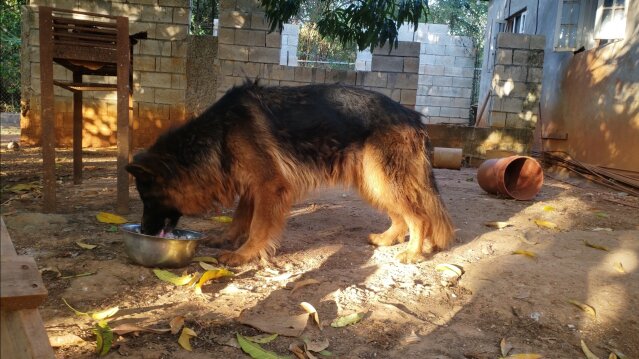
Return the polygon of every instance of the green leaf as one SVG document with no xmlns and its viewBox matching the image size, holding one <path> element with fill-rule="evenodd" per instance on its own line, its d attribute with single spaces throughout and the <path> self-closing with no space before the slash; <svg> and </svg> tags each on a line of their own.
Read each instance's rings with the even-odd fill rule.
<svg viewBox="0 0 639 359">
<path fill-rule="evenodd" d="M 96 336 L 96 352 L 101 356 L 108 354 L 113 343 L 113 333 L 110 327 L 104 320 L 100 322 L 95 324 L 93 331 Z"/>
<path fill-rule="evenodd" d="M 193 277 L 192 275 L 178 276 L 171 272 L 165 270 L 157 269 L 153 269 L 154 274 L 160 279 L 166 282 L 172 283 L 177 286 L 182 286 L 187 284 L 191 281 Z"/>
<path fill-rule="evenodd" d="M 358 322 L 364 317 L 364 313 L 352 313 L 352 314 L 344 316 L 337 318 L 331 323 L 331 327 L 338 328 L 339 328 L 354 324 Z"/>
<path fill-rule="evenodd" d="M 288 357 L 283 357 L 273 352 L 264 349 L 259 345 L 248 340 L 244 337 L 238 333 L 236 335 L 239 344 L 242 350 L 254 359 L 275 359 L 290 358 Z"/>
<path fill-rule="evenodd" d="M 261 344 L 266 344 L 272 341 L 278 337 L 277 333 L 273 334 L 262 334 L 254 336 L 246 337 L 244 338 L 254 343 Z"/>
</svg>

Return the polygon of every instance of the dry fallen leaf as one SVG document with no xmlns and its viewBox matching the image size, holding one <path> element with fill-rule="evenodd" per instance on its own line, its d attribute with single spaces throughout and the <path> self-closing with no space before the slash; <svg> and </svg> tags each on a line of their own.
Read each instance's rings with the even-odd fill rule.
<svg viewBox="0 0 639 359">
<path fill-rule="evenodd" d="M 312 340 L 304 339 L 305 347 L 306 350 L 318 353 L 323 351 L 328 348 L 330 344 L 328 340 L 329 339 L 318 340 L 314 341 Z"/>
<path fill-rule="evenodd" d="M 618 359 L 617 355 L 613 352 L 612 351 L 609 355 L 608 359 Z"/>
<path fill-rule="evenodd" d="M 521 250 L 516 250 L 511 253 L 517 255 L 521 255 L 534 259 L 538 258 L 537 257 L 536 253 L 532 252 L 533 251 Z"/>
<path fill-rule="evenodd" d="M 596 318 L 596 312 L 595 308 L 587 304 L 585 304 L 575 300 L 569 300 L 568 302 L 573 305 L 585 312 L 594 318 Z"/>
<path fill-rule="evenodd" d="M 534 221 L 536 225 L 542 228 L 551 229 L 558 229 L 558 228 L 557 224 L 553 223 L 553 222 L 538 219 L 534 220 Z"/>
<path fill-rule="evenodd" d="M 403 338 L 400 342 L 403 345 L 407 345 L 414 344 L 418 343 L 421 339 L 415 332 L 413 329 L 409 335 Z"/>
<path fill-rule="evenodd" d="M 604 246 L 598 245 L 591 243 L 586 240 L 584 240 L 584 244 L 588 247 L 604 251 L 609 251 L 609 249 L 608 248 Z"/>
<path fill-rule="evenodd" d="M 307 359 L 304 351 L 300 346 L 300 345 L 295 343 L 291 343 L 288 349 L 299 359 Z"/>
<path fill-rule="evenodd" d="M 331 324 L 331 327 L 339 328 L 354 324 L 358 322 L 364 317 L 364 313 L 352 313 L 352 314 L 336 318 Z"/>
<path fill-rule="evenodd" d="M 225 216 L 213 216 L 215 217 L 211 217 L 211 219 L 220 223 L 231 223 L 233 219 L 231 218 L 233 217 Z"/>
<path fill-rule="evenodd" d="M 42 274 L 46 272 L 51 272 L 55 273 L 56 278 L 60 278 L 62 275 L 58 268 L 52 267 L 46 267 L 39 270 L 40 274 Z"/>
<path fill-rule="evenodd" d="M 484 225 L 492 228 L 501 229 L 508 227 L 513 226 L 513 225 L 507 222 L 499 221 L 493 221 L 489 222 L 485 222 Z"/>
<path fill-rule="evenodd" d="M 311 285 L 313 284 L 317 284 L 321 283 L 319 281 L 315 279 L 309 278 L 310 279 L 303 280 L 295 283 L 292 289 L 291 294 L 292 294 L 297 290 L 305 286 Z"/>
<path fill-rule="evenodd" d="M 595 213 L 596 216 L 600 218 L 609 218 L 609 216 L 606 212 L 600 211 L 599 211 Z"/>
<path fill-rule="evenodd" d="M 508 354 L 513 348 L 513 347 L 509 342 L 508 344 L 505 338 L 502 338 L 501 342 L 500 340 L 500 345 L 501 355 L 505 358 Z"/>
<path fill-rule="evenodd" d="M 13 193 L 18 194 L 35 190 L 36 191 L 40 191 L 43 187 L 36 181 L 33 182 L 21 184 L 17 184 L 9 187 L 5 187 L 5 189 Z"/>
<path fill-rule="evenodd" d="M 197 334 L 191 329 L 187 327 L 183 327 L 182 331 L 178 340 L 178 343 L 185 349 L 192 352 L 192 348 L 190 342 L 190 338 L 195 337 L 197 337 Z"/>
<path fill-rule="evenodd" d="M 207 281 L 223 277 L 229 276 L 233 276 L 234 273 L 226 269 L 215 269 L 213 270 L 209 270 L 202 274 L 202 275 L 198 282 L 195 286 L 195 290 L 196 294 L 202 294 L 201 288 Z"/>
<path fill-rule="evenodd" d="M 555 209 L 554 207 L 549 205 L 545 205 L 542 209 L 543 211 L 550 212 L 554 211 Z"/>
<path fill-rule="evenodd" d="M 539 359 L 543 358 L 543 356 L 539 354 L 533 353 L 522 353 L 520 354 L 514 354 L 504 358 L 505 359 Z"/>
<path fill-rule="evenodd" d="M 185 318 L 182 316 L 176 316 L 170 321 L 169 325 L 171 329 L 170 330 L 172 334 L 177 334 L 183 326 L 184 324 Z"/>
<path fill-rule="evenodd" d="M 123 335 L 134 332 L 148 332 L 158 334 L 170 333 L 171 329 L 157 329 L 139 326 L 134 324 L 122 324 L 112 328 L 112 332 L 122 336 Z"/>
<path fill-rule="evenodd" d="M 620 273 L 626 273 L 626 272 L 621 262 L 617 262 L 614 264 L 614 268 Z"/>
<path fill-rule="evenodd" d="M 301 302 L 300 305 L 308 314 L 312 315 L 314 319 L 320 330 L 320 332 L 323 328 L 319 318 L 319 315 L 315 308 L 311 304 L 306 302 Z"/>
<path fill-rule="evenodd" d="M 96 215 L 97 220 L 102 223 L 115 224 L 122 224 L 127 223 L 127 220 L 123 217 L 110 213 L 105 212 L 101 212 Z"/>
<path fill-rule="evenodd" d="M 286 336 L 293 337 L 299 337 L 306 327 L 309 315 L 306 313 L 295 316 L 290 316 L 280 313 L 266 313 L 249 310 L 243 310 L 237 320 L 239 323 L 251 326 L 263 332 L 270 333 L 275 333 Z"/>
<path fill-rule="evenodd" d="M 193 276 L 189 275 L 179 276 L 173 273 L 166 270 L 157 269 L 153 269 L 154 274 L 163 281 L 171 283 L 177 286 L 182 286 L 188 284 L 192 280 Z"/>
<path fill-rule="evenodd" d="M 592 353 L 586 344 L 582 339 L 581 341 L 581 347 L 587 359 L 600 359 L 593 353 Z"/>
<path fill-rule="evenodd" d="M 260 345 L 250 341 L 238 333 L 235 335 L 240 346 L 243 351 L 251 356 L 251 358 L 258 359 L 277 359 L 284 358 L 273 352 L 263 349 Z"/>
<path fill-rule="evenodd" d="M 90 250 L 96 248 L 98 245 L 89 244 L 81 242 L 82 241 L 79 241 L 75 242 L 75 244 L 84 249 Z"/>
</svg>

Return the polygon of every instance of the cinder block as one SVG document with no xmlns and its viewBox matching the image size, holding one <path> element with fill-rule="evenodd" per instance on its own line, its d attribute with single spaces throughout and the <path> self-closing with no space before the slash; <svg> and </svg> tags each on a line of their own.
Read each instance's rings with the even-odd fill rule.
<svg viewBox="0 0 639 359">
<path fill-rule="evenodd" d="M 522 111 L 523 107 L 523 99 L 519 98 L 504 98 L 502 103 L 501 110 L 505 112 L 515 113 L 519 113 Z"/>
<path fill-rule="evenodd" d="M 182 89 L 182 90 L 186 89 L 186 75 L 182 74 L 172 74 L 171 77 L 171 88 L 176 89 Z"/>
<path fill-rule="evenodd" d="M 269 33 L 266 34 L 266 47 L 281 48 L 282 44 L 282 37 L 280 33 L 276 31 L 275 32 Z"/>
<path fill-rule="evenodd" d="M 500 48 L 526 49 L 529 49 L 530 45 L 530 38 L 528 35 L 502 32 L 497 35 L 497 47 Z"/>
<path fill-rule="evenodd" d="M 123 1 L 124 3 L 128 2 L 132 4 L 137 4 L 150 5 L 154 5 L 158 3 L 158 1 L 156 0 L 130 0 L 128 1 Z M 114 5 L 116 2 L 116 1 L 112 1 Z"/>
<path fill-rule="evenodd" d="M 401 92 L 400 99 L 400 103 L 404 104 L 405 105 L 413 105 L 413 107 L 416 103 L 416 90 L 404 89 L 402 89 Z"/>
<path fill-rule="evenodd" d="M 283 81 L 293 81 L 294 79 L 294 69 L 296 69 L 292 67 L 277 65 L 277 64 L 272 66 L 271 70 L 271 74 L 270 78 L 274 80 Z"/>
<path fill-rule="evenodd" d="M 129 33 L 133 34 L 146 31 L 149 39 L 153 39 L 156 38 L 156 23 L 142 22 L 134 21 L 136 22 L 130 22 L 129 27 Z M 134 46 L 134 54 L 139 51 L 140 43 Z M 150 41 L 148 40 L 140 40 L 143 41 Z"/>
<path fill-rule="evenodd" d="M 249 47 L 245 46 L 232 45 L 224 44 L 218 44 L 218 58 L 221 60 L 229 60 L 244 61 L 248 61 L 249 57 Z"/>
<path fill-rule="evenodd" d="M 471 77 L 452 77 L 452 82 L 451 86 L 456 87 L 468 88 L 472 88 L 473 82 L 473 78 Z"/>
<path fill-rule="evenodd" d="M 173 8 L 169 7 L 161 7 L 145 5 L 142 5 L 142 7 L 139 20 L 143 21 L 152 22 L 168 23 L 172 23 L 173 17 Z M 185 23 L 188 24 L 188 21 Z"/>
<path fill-rule="evenodd" d="M 418 82 L 418 74 L 396 73 L 388 73 L 388 87 L 390 88 L 407 89 L 416 90 Z"/>
<path fill-rule="evenodd" d="M 159 5 L 162 6 L 181 7 L 187 8 L 190 6 L 189 1 L 190 0 L 159 0 Z"/>
<path fill-rule="evenodd" d="M 542 50 L 536 50 L 534 51 L 530 51 L 528 55 L 529 55 L 528 60 L 528 66 L 542 67 L 543 66 L 544 58 L 544 51 Z"/>
<path fill-rule="evenodd" d="M 135 70 L 144 71 L 155 71 L 156 65 L 156 57 L 152 56 L 145 56 L 141 55 L 139 56 L 134 56 L 133 59 L 133 67 Z"/>
<path fill-rule="evenodd" d="M 444 24 L 428 24 L 428 31 L 429 33 L 440 34 L 447 34 L 449 33 L 449 29 L 448 25 Z"/>
<path fill-rule="evenodd" d="M 137 46 L 139 47 L 139 54 L 142 55 L 167 56 L 170 56 L 171 52 L 171 43 L 166 41 L 152 40 L 146 39 L 148 40 L 141 40 Z"/>
<path fill-rule="evenodd" d="M 357 76 L 357 86 L 380 87 L 387 87 L 388 81 L 388 74 L 381 72 L 357 72 L 356 76 Z"/>
<path fill-rule="evenodd" d="M 447 97 L 429 96 L 425 96 L 423 100 L 424 105 L 441 107 L 442 106 L 446 106 L 450 103 L 451 99 Z M 429 86 L 428 91 L 430 91 L 430 87 Z"/>
<path fill-rule="evenodd" d="M 261 5 L 259 1 L 260 0 L 237 0 L 236 3 L 237 1 L 236 9 L 248 12 L 251 12 L 257 9 L 260 9 Z"/>
<path fill-rule="evenodd" d="M 420 112 L 424 115 L 429 116 L 439 116 L 440 114 L 440 107 L 432 106 L 422 106 L 419 111 Z M 423 99 L 417 98 L 417 103 L 419 103 L 423 102 Z"/>
<path fill-rule="evenodd" d="M 237 5 L 237 1 L 235 0 L 220 0 L 218 4 L 219 8 L 220 12 L 236 10 Z"/>
<path fill-rule="evenodd" d="M 405 57 L 404 59 L 403 57 L 404 65 L 403 72 L 406 73 L 418 73 L 419 67 L 419 58 L 415 57 Z"/>
<path fill-rule="evenodd" d="M 186 41 L 175 41 L 171 42 L 171 56 L 173 57 L 186 58 L 187 54 L 188 42 Z"/>
<path fill-rule="evenodd" d="M 446 45 L 445 54 L 445 55 L 452 56 L 472 56 L 473 52 L 472 48 L 468 48 L 463 46 L 451 45 Z"/>
<path fill-rule="evenodd" d="M 434 79 L 437 77 L 430 75 L 422 75 L 420 74 L 418 78 L 418 86 L 423 87 L 421 86 L 429 85 L 433 85 L 434 83 Z"/>
<path fill-rule="evenodd" d="M 422 48 L 422 53 L 428 55 L 439 55 L 441 56 L 446 55 L 446 46 L 444 45 L 427 44 L 423 44 L 421 48 Z"/>
<path fill-rule="evenodd" d="M 519 50 L 515 49 L 513 52 L 513 58 L 512 63 L 515 65 L 526 65 L 528 64 L 529 52 L 528 50 Z"/>
<path fill-rule="evenodd" d="M 420 43 L 414 42 L 399 41 L 397 47 L 391 45 L 387 43 L 382 47 L 378 47 L 372 50 L 373 55 L 392 56 L 413 57 L 417 57 L 420 52 Z"/>
<path fill-rule="evenodd" d="M 463 76 L 461 67 L 447 66 L 444 67 L 444 68 L 444 73 L 442 73 L 446 76 L 453 76 L 458 77 Z"/>
<path fill-rule="evenodd" d="M 168 24 L 157 24 L 156 34 L 156 38 L 160 39 L 171 40 L 181 40 L 185 39 L 188 34 L 188 25 Z"/>
<path fill-rule="evenodd" d="M 294 71 L 294 81 L 298 82 L 302 82 L 309 83 L 312 81 L 312 68 L 304 67 L 296 67 Z"/>
<path fill-rule="evenodd" d="M 350 85 L 355 85 L 357 80 L 357 71 L 350 71 L 338 70 L 326 69 L 326 83 L 340 83 Z"/>
<path fill-rule="evenodd" d="M 445 69 L 445 67 L 440 65 L 424 65 L 423 71 L 420 71 L 421 74 L 428 75 L 439 76 L 444 75 Z"/>
<path fill-rule="evenodd" d="M 275 64 L 280 64 L 280 50 L 276 48 L 256 47 L 249 47 L 248 59 L 252 62 L 268 63 Z"/>
<path fill-rule="evenodd" d="M 234 43 L 236 45 L 249 45 L 250 43 L 249 38 L 250 40 L 250 30 L 246 29 L 237 29 L 233 31 L 235 32 Z"/>
<path fill-rule="evenodd" d="M 508 65 L 512 64 L 513 60 L 513 51 L 512 49 L 508 49 L 500 48 L 501 49 L 497 49 L 496 58 L 496 64 Z"/>
<path fill-rule="evenodd" d="M 470 109 L 471 103 L 471 99 L 469 98 L 454 98 L 452 102 L 452 106 L 454 107 L 466 109 L 466 110 Z"/>
<path fill-rule="evenodd" d="M 171 88 L 171 73 L 144 72 L 140 72 L 140 80 L 139 82 L 142 87 Z"/>
<path fill-rule="evenodd" d="M 172 58 L 159 58 L 160 66 L 160 72 L 181 73 L 186 73 L 186 59 L 182 58 L 176 58 L 170 57 Z"/>
<path fill-rule="evenodd" d="M 152 102 L 153 102 L 155 97 L 154 91 L 155 89 L 151 87 L 142 87 L 138 85 L 134 85 L 133 88 L 133 101 Z"/>
<path fill-rule="evenodd" d="M 371 71 L 401 72 L 403 71 L 403 57 L 387 56 L 380 56 L 374 54 L 371 65 Z"/>
<path fill-rule="evenodd" d="M 266 31 L 262 30 L 251 30 L 249 36 L 249 45 L 253 46 L 262 47 L 266 46 Z"/>
<path fill-rule="evenodd" d="M 528 72 L 527 81 L 530 82 L 537 83 L 541 83 L 543 78 L 543 68 L 531 67 L 529 69 L 528 67 Z"/>
<path fill-rule="evenodd" d="M 421 54 L 419 58 L 420 70 L 422 65 L 435 65 L 437 55 L 431 55 Z"/>
<path fill-rule="evenodd" d="M 459 67 L 469 67 L 474 68 L 475 66 L 475 59 L 472 57 L 456 56 L 453 65 Z"/>
<path fill-rule="evenodd" d="M 432 84 L 436 86 L 441 86 L 452 87 L 453 83 L 453 77 L 445 76 L 434 76 L 432 79 Z"/>
<path fill-rule="evenodd" d="M 184 103 L 177 103 L 179 104 L 174 104 L 170 106 L 170 113 L 169 118 L 171 122 L 175 124 L 183 122 L 186 120 L 186 109 Z"/>
<path fill-rule="evenodd" d="M 320 68 L 313 68 L 312 71 L 312 78 L 311 82 L 314 83 L 324 83 L 326 78 L 326 69 Z"/>
<path fill-rule="evenodd" d="M 251 22 L 250 27 L 255 30 L 267 30 L 269 29 L 269 25 L 264 13 L 258 12 L 252 12 L 251 15 Z"/>
<path fill-rule="evenodd" d="M 544 50 L 545 48 L 545 44 L 546 40 L 545 36 L 541 35 L 530 35 L 530 49 L 533 50 Z"/>
<path fill-rule="evenodd" d="M 242 12 L 238 11 L 222 11 L 219 16 L 219 29 L 226 27 L 230 28 L 243 29 L 247 29 L 251 27 L 251 17 L 249 13 Z"/>
<path fill-rule="evenodd" d="M 501 112 L 491 111 L 490 115 L 489 120 L 491 127 L 496 128 L 504 128 L 506 124 L 506 113 Z"/>
<path fill-rule="evenodd" d="M 184 102 L 185 94 L 185 90 L 173 89 L 155 89 L 155 103 L 162 104 L 175 104 Z"/>
<path fill-rule="evenodd" d="M 173 9 L 173 15 L 172 22 L 178 24 L 189 24 L 189 12 L 188 8 L 177 8 Z"/>
</svg>

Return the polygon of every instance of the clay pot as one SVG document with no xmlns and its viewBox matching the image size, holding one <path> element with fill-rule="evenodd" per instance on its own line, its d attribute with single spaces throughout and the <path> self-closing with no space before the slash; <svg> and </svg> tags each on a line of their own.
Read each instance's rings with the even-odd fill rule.
<svg viewBox="0 0 639 359">
<path fill-rule="evenodd" d="M 462 148 L 452 148 L 434 147 L 433 152 L 433 167 L 436 168 L 457 169 L 458 171 L 461 167 L 463 158 L 462 155 Z"/>
<path fill-rule="evenodd" d="M 520 200 L 530 200 L 534 198 L 541 188 L 543 184 L 543 170 L 537 161 L 531 157 L 521 156 L 511 156 L 497 159 L 491 159 L 484 161 L 478 170 L 477 175 L 478 182 L 481 188 L 492 194 L 497 194 Z"/>
</svg>

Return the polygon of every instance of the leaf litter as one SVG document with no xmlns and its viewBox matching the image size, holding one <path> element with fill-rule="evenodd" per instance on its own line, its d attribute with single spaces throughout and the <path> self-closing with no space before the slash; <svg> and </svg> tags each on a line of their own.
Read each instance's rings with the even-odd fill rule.
<svg viewBox="0 0 639 359">
<path fill-rule="evenodd" d="M 363 313 L 353 313 L 348 315 L 339 317 L 334 320 L 331 324 L 331 327 L 338 328 L 344 327 L 355 324 L 364 318 L 365 314 Z"/>
<path fill-rule="evenodd" d="M 178 342 L 181 347 L 188 351 L 192 351 L 192 347 L 190 341 L 191 337 L 197 337 L 197 333 L 190 328 L 186 327 L 183 327 L 179 339 L 178 337 Z"/>
<path fill-rule="evenodd" d="M 303 302 L 299 304 L 308 314 L 313 316 L 314 320 L 318 326 L 320 330 L 320 332 L 323 328 L 321 322 L 319 318 L 319 315 L 317 311 L 314 307 L 314 306 L 307 302 Z"/>
<path fill-rule="evenodd" d="M 256 359 L 281 359 L 285 358 L 271 351 L 269 351 L 263 348 L 258 344 L 249 340 L 237 332 L 236 336 L 238 343 L 243 351 L 253 358 Z"/>
<path fill-rule="evenodd" d="M 594 318 L 597 316 L 595 308 L 587 304 L 574 300 L 569 300 L 568 302 L 576 307 L 580 309 L 589 315 Z"/>
</svg>

